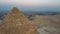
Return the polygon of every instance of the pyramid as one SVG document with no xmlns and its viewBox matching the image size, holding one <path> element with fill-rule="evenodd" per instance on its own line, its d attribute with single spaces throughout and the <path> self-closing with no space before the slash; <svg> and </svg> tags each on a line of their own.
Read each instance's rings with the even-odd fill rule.
<svg viewBox="0 0 60 34">
<path fill-rule="evenodd" d="M 31 21 L 30 22 L 26 16 L 23 16 L 25 15 L 21 13 L 18 9 L 19 8 L 14 7 L 11 12 L 9 12 L 4 21 L 4 23 L 0 28 L 0 34 L 40 34 L 37 32 L 37 28 L 33 25 Z"/>
</svg>

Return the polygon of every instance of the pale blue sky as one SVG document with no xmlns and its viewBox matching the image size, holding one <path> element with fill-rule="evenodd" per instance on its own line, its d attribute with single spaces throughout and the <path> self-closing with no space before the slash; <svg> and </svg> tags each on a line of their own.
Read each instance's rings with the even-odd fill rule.
<svg viewBox="0 0 60 34">
<path fill-rule="evenodd" d="M 0 0 L 0 4 L 8 4 L 17 5 L 15 4 L 19 5 L 23 5 L 32 6 L 42 6 L 46 5 L 50 6 L 54 5 L 55 6 L 60 6 L 60 0 Z"/>
<path fill-rule="evenodd" d="M 10 10 L 8 9 L 14 6 L 18 6 L 17 7 L 23 10 L 32 10 L 35 11 L 33 10 L 37 11 L 41 11 L 39 10 L 44 11 L 50 11 L 48 10 L 55 11 L 60 11 L 60 0 L 0 0 L 0 10 L 6 10 L 6 9 Z"/>
</svg>

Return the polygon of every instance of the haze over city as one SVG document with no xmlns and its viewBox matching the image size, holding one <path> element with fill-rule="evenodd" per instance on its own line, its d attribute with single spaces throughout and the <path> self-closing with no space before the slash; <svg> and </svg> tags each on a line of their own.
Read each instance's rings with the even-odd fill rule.
<svg viewBox="0 0 60 34">
<path fill-rule="evenodd" d="M 13 7 L 15 6 L 19 8 L 20 10 L 27 11 L 60 11 L 60 0 L 0 0 L 0 10 L 9 10 Z"/>
</svg>

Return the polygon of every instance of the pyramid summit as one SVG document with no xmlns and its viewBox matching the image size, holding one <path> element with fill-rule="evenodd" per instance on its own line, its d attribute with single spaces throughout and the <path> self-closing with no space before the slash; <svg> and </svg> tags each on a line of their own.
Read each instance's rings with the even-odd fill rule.
<svg viewBox="0 0 60 34">
<path fill-rule="evenodd" d="M 19 11 L 15 6 L 10 13 L 6 16 L 4 23 L 0 28 L 0 34 L 39 34 L 37 31 L 36 27 L 33 25 L 31 21 L 30 22 L 26 16 L 24 16 L 24 14 Z"/>
<path fill-rule="evenodd" d="M 12 13 L 15 13 L 20 12 L 18 8 L 14 7 L 12 9 Z"/>
</svg>

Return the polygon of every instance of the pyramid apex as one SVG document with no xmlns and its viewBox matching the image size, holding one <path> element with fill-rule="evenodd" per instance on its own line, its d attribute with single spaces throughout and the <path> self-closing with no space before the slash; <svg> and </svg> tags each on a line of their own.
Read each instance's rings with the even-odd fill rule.
<svg viewBox="0 0 60 34">
<path fill-rule="evenodd" d="M 14 7 L 12 9 L 12 13 L 15 13 L 20 12 L 18 8 Z"/>
</svg>

